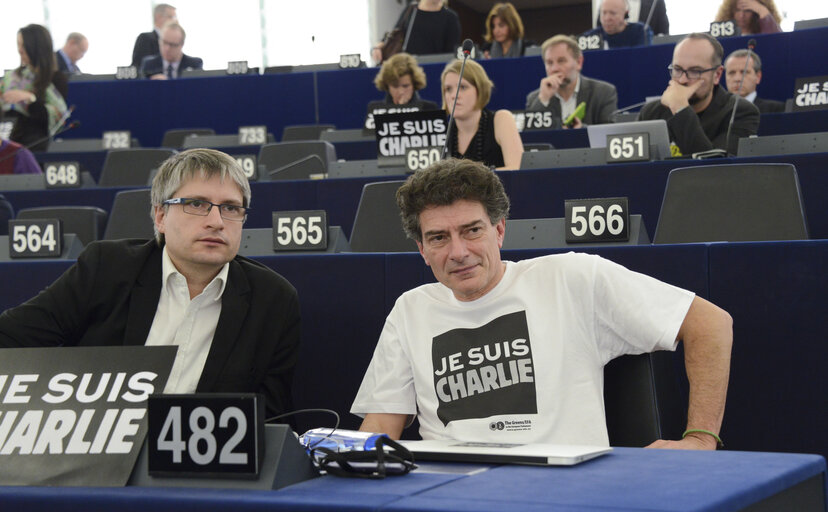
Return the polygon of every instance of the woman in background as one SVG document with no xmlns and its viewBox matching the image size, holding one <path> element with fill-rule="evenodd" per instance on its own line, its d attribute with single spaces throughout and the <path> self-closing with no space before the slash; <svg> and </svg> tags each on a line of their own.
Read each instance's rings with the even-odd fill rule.
<svg viewBox="0 0 828 512">
<path fill-rule="evenodd" d="M 395 27 L 401 30 L 404 37 L 401 51 L 415 55 L 423 55 L 447 53 L 454 53 L 460 43 L 461 26 L 458 14 L 447 6 L 447 0 L 419 0 L 413 9 L 404 11 Z M 385 43 L 380 41 L 372 51 L 372 58 L 377 64 L 383 61 L 383 50 Z"/>
<path fill-rule="evenodd" d="M 366 129 L 375 129 L 373 115 L 378 114 L 407 112 L 429 110 L 435 110 L 439 108 L 435 102 L 421 99 L 417 91 L 423 89 L 426 85 L 426 76 L 414 57 L 406 53 L 397 53 L 384 62 L 374 81 L 376 88 L 386 94 L 384 99 L 370 102 L 367 108 L 368 112 L 365 124 Z"/>
<path fill-rule="evenodd" d="M 6 73 L 0 85 L 0 99 L 4 119 L 17 118 L 10 139 L 23 145 L 30 145 L 41 139 L 46 139 L 31 146 L 32 150 L 45 150 L 48 146 L 51 130 L 57 129 L 62 117 L 67 110 L 64 98 L 67 88 L 66 74 L 58 72 L 50 33 L 44 26 L 31 24 L 20 29 L 17 35 L 17 43 L 21 61 L 21 66 Z"/>
<path fill-rule="evenodd" d="M 715 20 L 718 22 L 732 20 L 738 25 L 742 35 L 755 34 L 777 33 L 782 31 L 780 24 L 782 20 L 773 0 L 724 0 L 720 7 Z"/>
<path fill-rule="evenodd" d="M 524 40 L 524 27 L 518 12 L 510 2 L 496 3 L 488 14 L 486 22 L 486 33 L 484 38 L 487 43 L 483 45 L 484 58 L 517 57 L 523 56 L 527 44 Z"/>
<path fill-rule="evenodd" d="M 509 110 L 500 110 L 494 112 L 485 108 L 489 101 L 493 84 L 480 64 L 472 60 L 466 61 L 463 77 L 458 90 L 458 81 L 463 60 L 455 60 L 447 65 L 441 76 L 443 99 L 443 107 L 449 115 L 457 97 L 454 118 L 449 128 L 448 145 L 449 154 L 453 157 L 470 159 L 501 170 L 507 169 L 512 170 L 519 169 L 523 147 L 514 118 Z"/>
</svg>

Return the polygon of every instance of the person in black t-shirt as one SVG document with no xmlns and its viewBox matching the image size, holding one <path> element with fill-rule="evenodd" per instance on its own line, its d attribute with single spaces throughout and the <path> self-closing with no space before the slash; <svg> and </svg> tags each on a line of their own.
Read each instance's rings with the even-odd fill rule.
<svg viewBox="0 0 828 512">
<path fill-rule="evenodd" d="M 411 11 L 411 16 L 406 16 L 409 10 L 405 10 L 395 26 L 401 28 L 406 35 L 403 44 L 402 51 L 415 55 L 453 53 L 459 45 L 460 41 L 461 28 L 459 18 L 456 12 L 446 7 L 444 0 L 419 0 L 416 8 Z M 372 57 L 376 63 L 380 63 L 382 59 L 382 48 L 385 43 L 380 43 L 372 50 Z"/>
</svg>

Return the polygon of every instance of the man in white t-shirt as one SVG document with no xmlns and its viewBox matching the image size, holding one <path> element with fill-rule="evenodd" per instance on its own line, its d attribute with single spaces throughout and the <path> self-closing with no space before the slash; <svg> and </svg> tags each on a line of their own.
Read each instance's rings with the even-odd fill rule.
<svg viewBox="0 0 828 512">
<path fill-rule="evenodd" d="M 365 417 L 360 430 L 383 432 L 396 439 L 416 414 L 423 439 L 457 439 L 471 441 L 608 445 L 603 403 L 603 365 L 622 354 L 674 349 L 683 340 L 690 393 L 687 430 L 682 441 L 656 440 L 651 447 L 715 449 L 724 409 L 732 338 L 732 320 L 725 311 L 690 293 L 595 256 L 575 253 L 546 256 L 518 262 L 501 261 L 500 254 L 510 202 L 497 175 L 482 165 L 471 161 L 449 159 L 411 176 L 396 194 L 406 232 L 416 243 L 439 283 L 423 285 L 400 296 L 389 316 L 351 411 Z"/>
</svg>

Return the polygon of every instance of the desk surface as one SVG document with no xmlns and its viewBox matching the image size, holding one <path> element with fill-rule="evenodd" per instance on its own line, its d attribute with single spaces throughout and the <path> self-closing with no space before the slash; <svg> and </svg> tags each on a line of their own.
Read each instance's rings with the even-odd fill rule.
<svg viewBox="0 0 828 512">
<path fill-rule="evenodd" d="M 575 511 L 610 510 L 718 511 L 739 510 L 812 479 L 822 479 L 821 488 L 824 508 L 826 463 L 824 457 L 813 455 L 749 452 L 697 452 L 617 448 L 613 453 L 574 467 L 497 466 L 471 475 L 422 473 L 417 471 L 404 477 L 391 477 L 381 481 L 323 477 L 291 486 L 278 491 L 246 491 L 207 489 L 115 488 L 111 489 L 89 488 L 0 487 L 0 505 L 3 509 L 35 511 L 104 510 L 134 511 L 227 510 L 241 511 L 274 510 L 490 510 L 538 510 Z"/>
</svg>

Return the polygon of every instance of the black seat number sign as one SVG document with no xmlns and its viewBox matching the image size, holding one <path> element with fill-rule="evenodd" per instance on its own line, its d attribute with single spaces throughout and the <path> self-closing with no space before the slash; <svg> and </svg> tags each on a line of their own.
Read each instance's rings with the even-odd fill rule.
<svg viewBox="0 0 828 512">
<path fill-rule="evenodd" d="M 519 132 L 537 130 L 547 130 L 552 129 L 553 123 L 552 113 L 548 111 L 543 112 L 523 111 L 512 111 Z"/>
<path fill-rule="evenodd" d="M 77 188 L 81 186 L 80 171 L 80 167 L 78 162 L 71 161 L 69 162 L 49 162 L 44 165 L 44 170 L 45 184 L 47 189 L 56 188 Z"/>
<path fill-rule="evenodd" d="M 239 127 L 239 131 L 238 133 L 239 139 L 238 141 L 240 145 L 260 145 L 266 143 L 267 131 L 266 126 L 263 125 L 259 126 L 247 126 Z"/>
<path fill-rule="evenodd" d="M 273 247 L 275 252 L 287 251 L 326 250 L 328 242 L 327 234 L 328 230 L 326 212 L 322 210 L 310 210 L 308 211 L 284 211 L 272 213 L 273 229 Z"/>
<path fill-rule="evenodd" d="M 131 135 L 130 131 L 104 131 L 102 135 L 102 144 L 104 149 L 114 149 L 129 148 L 131 144 Z"/>
<path fill-rule="evenodd" d="M 355 68 L 359 68 L 361 64 L 360 54 L 344 54 L 340 56 L 339 67 L 342 69 Z"/>
<path fill-rule="evenodd" d="M 227 71 L 226 69 L 228 75 L 244 75 L 249 72 L 248 61 L 232 61 L 228 62 Z"/>
<path fill-rule="evenodd" d="M 611 134 L 607 135 L 606 144 L 606 159 L 607 163 L 618 162 L 650 161 L 650 151 L 649 134 L 645 132 L 641 133 L 629 134 Z"/>
<path fill-rule="evenodd" d="M 628 199 L 624 197 L 609 198 L 565 200 L 565 226 L 567 243 L 594 242 L 623 242 L 629 240 L 629 216 Z"/>
<path fill-rule="evenodd" d="M 410 148 L 406 151 L 406 155 L 405 159 L 406 163 L 406 167 L 409 172 L 414 172 L 425 169 L 434 163 L 440 161 L 441 157 L 442 148 L 436 147 L 430 147 L 428 148 Z"/>
<path fill-rule="evenodd" d="M 714 22 L 710 23 L 710 28 L 709 32 L 711 36 L 715 38 L 737 36 L 741 34 L 740 30 L 733 20 L 726 20 L 728 21 Z"/>
<path fill-rule="evenodd" d="M 10 220 L 8 225 L 9 231 L 9 258 L 57 258 L 61 256 L 63 246 L 62 225 L 59 219 L 22 219 L 20 220 Z"/>
<path fill-rule="evenodd" d="M 127 80 L 136 79 L 138 76 L 138 69 L 134 66 L 118 66 L 116 70 L 115 77 L 118 80 Z"/>
<path fill-rule="evenodd" d="M 243 155 L 234 155 L 234 157 L 241 167 L 245 176 L 246 176 L 249 181 L 255 181 L 257 178 L 257 155 L 245 154 Z"/>
<path fill-rule="evenodd" d="M 578 44 L 581 50 L 596 50 L 603 49 L 603 37 L 599 34 L 592 34 L 590 35 L 583 35 L 578 38 Z"/>
<path fill-rule="evenodd" d="M 264 407 L 262 397 L 251 393 L 227 394 L 171 395 L 150 395 L 147 402 L 148 420 L 148 473 L 154 476 L 230 476 L 254 478 L 259 472 L 264 452 L 263 438 L 264 422 Z"/>
</svg>

